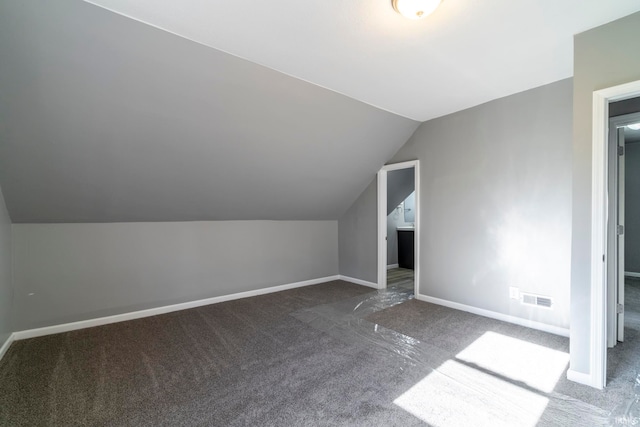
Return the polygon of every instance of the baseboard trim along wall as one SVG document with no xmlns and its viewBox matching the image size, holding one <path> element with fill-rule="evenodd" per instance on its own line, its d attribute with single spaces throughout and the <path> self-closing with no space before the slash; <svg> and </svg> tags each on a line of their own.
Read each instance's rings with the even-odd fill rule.
<svg viewBox="0 0 640 427">
<path fill-rule="evenodd" d="M 568 369 L 567 372 L 567 379 L 574 382 L 593 387 L 595 387 L 593 384 L 593 379 L 591 375 L 583 373 Z"/>
<path fill-rule="evenodd" d="M 640 273 L 634 272 L 629 272 L 625 271 L 624 275 L 630 277 L 640 278 Z"/>
<path fill-rule="evenodd" d="M 378 289 L 378 285 L 375 283 L 347 276 L 340 275 L 339 278 L 341 280 L 364 286 L 370 287 L 376 289 Z"/>
<path fill-rule="evenodd" d="M 4 356 L 15 339 L 15 333 L 12 333 L 7 339 L 0 349 L 0 360 L 2 360 L 3 356 Z"/>
<path fill-rule="evenodd" d="M 399 264 L 389 264 L 391 265 L 387 265 L 387 270 L 397 268 L 399 268 Z"/>
<path fill-rule="evenodd" d="M 569 329 L 546 324 L 514 316 L 504 314 L 471 306 L 420 294 L 418 294 L 415 299 L 471 313 L 522 326 L 566 337 L 569 337 Z"/>
<path fill-rule="evenodd" d="M 104 325 L 147 317 L 203 306 L 234 300 L 277 292 L 307 286 L 324 283 L 340 279 L 339 275 L 320 278 L 249 291 L 215 297 L 176 304 L 110 316 L 45 327 L 14 332 L 12 336 L 8 341 L 27 339 Z M 4 347 L 9 345 L 5 344 L 2 348 L 5 351 Z"/>
</svg>

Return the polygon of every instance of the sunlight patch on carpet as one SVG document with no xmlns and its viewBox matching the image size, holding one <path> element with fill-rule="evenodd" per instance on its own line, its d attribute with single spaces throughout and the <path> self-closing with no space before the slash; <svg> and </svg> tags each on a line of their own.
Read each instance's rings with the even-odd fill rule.
<svg viewBox="0 0 640 427">
<path fill-rule="evenodd" d="M 456 356 L 457 359 L 474 364 L 480 367 L 508 378 L 512 380 L 522 382 L 536 389 L 546 392 L 552 391 L 566 368 L 569 361 L 569 354 L 508 336 L 489 331 L 485 333 Z"/>
<path fill-rule="evenodd" d="M 484 426 L 489 427 L 536 426 L 548 403 L 548 399 L 541 395 L 455 361 L 449 360 L 397 398 L 394 403 L 416 417 L 436 427 L 451 426 Z"/>
</svg>

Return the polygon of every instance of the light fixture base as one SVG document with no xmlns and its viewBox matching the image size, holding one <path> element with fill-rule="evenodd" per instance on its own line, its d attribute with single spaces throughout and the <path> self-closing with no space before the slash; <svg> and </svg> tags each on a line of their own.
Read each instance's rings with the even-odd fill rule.
<svg viewBox="0 0 640 427">
<path fill-rule="evenodd" d="M 442 0 L 392 0 L 392 6 L 398 13 L 407 18 L 416 20 L 417 19 L 422 19 L 434 12 L 440 4 Z"/>
</svg>

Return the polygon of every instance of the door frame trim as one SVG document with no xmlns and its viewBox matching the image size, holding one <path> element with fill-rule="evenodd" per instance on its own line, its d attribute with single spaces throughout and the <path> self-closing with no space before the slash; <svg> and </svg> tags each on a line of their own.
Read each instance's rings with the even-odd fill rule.
<svg viewBox="0 0 640 427">
<path fill-rule="evenodd" d="M 387 204 L 387 173 L 391 171 L 403 169 L 414 168 L 415 213 L 414 230 L 414 295 L 418 294 L 420 263 L 419 251 L 420 245 L 420 177 L 419 160 L 412 160 L 383 166 L 377 174 L 377 198 L 378 202 L 377 211 L 377 219 L 378 227 L 377 238 L 378 244 L 377 281 L 378 289 L 385 289 L 387 285 L 387 216 L 386 212 Z"/>
<path fill-rule="evenodd" d="M 592 177 L 591 196 L 591 242 L 590 313 L 590 347 L 589 361 L 590 371 L 588 376 L 581 376 L 581 382 L 601 390 L 606 384 L 606 352 L 607 348 L 606 335 L 606 276 L 605 261 L 608 257 L 607 251 L 608 189 L 608 179 L 609 103 L 640 96 L 640 80 L 592 92 L 592 166 L 591 173 Z"/>
</svg>

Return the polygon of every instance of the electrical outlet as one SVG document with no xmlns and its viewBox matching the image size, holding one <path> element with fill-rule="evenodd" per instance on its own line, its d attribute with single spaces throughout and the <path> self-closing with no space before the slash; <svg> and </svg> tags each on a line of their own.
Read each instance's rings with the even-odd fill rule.
<svg viewBox="0 0 640 427">
<path fill-rule="evenodd" d="M 519 288 L 515 287 L 510 287 L 509 290 L 509 296 L 511 299 L 515 299 L 518 300 L 520 296 Z"/>
</svg>

